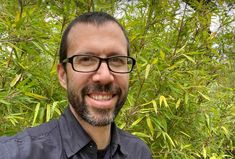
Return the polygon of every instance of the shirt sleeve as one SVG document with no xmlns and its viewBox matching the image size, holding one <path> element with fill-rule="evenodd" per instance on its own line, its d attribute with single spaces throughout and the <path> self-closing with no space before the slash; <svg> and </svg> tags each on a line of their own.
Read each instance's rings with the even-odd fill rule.
<svg viewBox="0 0 235 159">
<path fill-rule="evenodd" d="M 135 154 L 136 154 L 135 158 L 144 159 L 152 159 L 152 155 L 149 148 L 143 141 L 139 141 L 138 144 L 135 145 L 139 145 L 135 147 Z"/>
<path fill-rule="evenodd" d="M 141 152 L 142 157 L 139 158 L 152 159 L 152 155 L 148 147 L 147 146 L 147 145 L 143 147 L 142 150 L 142 154 Z"/>
<path fill-rule="evenodd" d="M 8 137 L 1 137 L 0 140 L 0 159 L 16 159 L 16 158 L 20 159 L 19 156 L 20 158 L 19 151 L 20 151 L 18 146 L 18 142 L 20 142 L 20 141 L 16 139 L 18 138 Z"/>
<path fill-rule="evenodd" d="M 60 158 L 61 152 L 61 145 L 55 137 L 57 135 L 54 133 L 46 133 L 34 134 L 30 134 L 33 132 L 25 131 L 23 132 L 11 137 L 0 137 L 0 159 L 55 159 Z M 38 133 L 38 129 L 32 129 L 33 131 L 37 131 Z"/>
</svg>

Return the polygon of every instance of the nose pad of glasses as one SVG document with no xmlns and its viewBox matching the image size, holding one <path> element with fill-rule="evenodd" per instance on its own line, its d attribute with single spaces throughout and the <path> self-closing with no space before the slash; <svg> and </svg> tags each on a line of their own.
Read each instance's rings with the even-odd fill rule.
<svg viewBox="0 0 235 159">
<path fill-rule="evenodd" d="M 95 82 L 100 82 L 98 83 L 106 84 L 111 83 L 114 79 L 114 77 L 110 70 L 109 69 L 107 64 L 105 67 L 105 64 L 102 64 L 99 69 L 94 73 L 96 74 L 93 74 L 92 80 Z"/>
<path fill-rule="evenodd" d="M 110 74 L 110 69 L 107 61 L 106 60 L 102 60 L 104 61 L 101 61 L 100 65 L 97 71 L 101 70 L 101 71 L 105 71 L 103 70 L 104 68 L 106 72 L 107 70 Z M 103 72 L 101 72 L 101 73 L 102 73 Z"/>
</svg>

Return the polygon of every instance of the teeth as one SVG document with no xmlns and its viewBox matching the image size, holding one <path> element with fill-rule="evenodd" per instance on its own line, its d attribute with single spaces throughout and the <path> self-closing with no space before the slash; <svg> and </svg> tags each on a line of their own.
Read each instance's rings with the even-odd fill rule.
<svg viewBox="0 0 235 159">
<path fill-rule="evenodd" d="M 96 100 L 109 100 L 113 97 L 110 95 L 93 95 L 90 97 Z"/>
</svg>

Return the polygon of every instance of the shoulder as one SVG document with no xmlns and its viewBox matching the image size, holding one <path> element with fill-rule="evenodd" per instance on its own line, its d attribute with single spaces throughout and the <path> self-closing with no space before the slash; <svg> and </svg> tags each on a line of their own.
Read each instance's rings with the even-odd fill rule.
<svg viewBox="0 0 235 159">
<path fill-rule="evenodd" d="M 119 134 L 120 136 L 120 140 L 121 146 L 124 151 L 128 152 L 129 155 L 134 155 L 136 159 L 139 158 L 143 158 L 150 159 L 151 157 L 151 153 L 147 145 L 144 141 L 137 137 L 127 132 L 120 129 L 118 129 Z"/>
<path fill-rule="evenodd" d="M 55 151 L 55 147 L 58 143 L 57 137 L 59 136 L 58 125 L 56 120 L 54 120 L 49 122 L 38 126 L 37 127 L 29 128 L 22 132 L 10 137 L 1 137 L 0 140 L 0 159 L 6 158 L 8 159 L 35 158 L 40 158 L 41 154 L 42 154 L 46 151 L 48 152 L 53 151 L 51 152 Z"/>
</svg>

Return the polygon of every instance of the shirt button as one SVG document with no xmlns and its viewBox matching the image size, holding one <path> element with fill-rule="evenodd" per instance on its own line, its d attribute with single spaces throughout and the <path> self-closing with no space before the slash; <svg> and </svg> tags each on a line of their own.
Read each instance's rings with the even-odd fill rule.
<svg viewBox="0 0 235 159">
<path fill-rule="evenodd" d="M 89 149 L 94 150 L 96 149 L 96 144 L 94 143 L 90 143 L 89 145 Z"/>
</svg>

